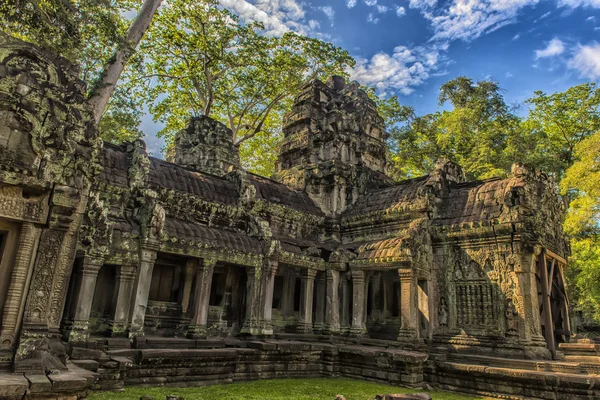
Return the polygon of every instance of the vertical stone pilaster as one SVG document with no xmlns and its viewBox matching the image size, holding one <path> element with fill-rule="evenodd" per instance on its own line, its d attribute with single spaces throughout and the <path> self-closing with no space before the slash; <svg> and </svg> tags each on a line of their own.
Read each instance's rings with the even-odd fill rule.
<svg viewBox="0 0 600 400">
<path fill-rule="evenodd" d="M 144 336 L 144 324 L 153 271 L 154 265 L 157 255 L 157 251 L 152 247 L 141 247 L 139 253 L 138 270 L 134 290 L 134 297 L 131 312 L 131 323 L 129 333 L 129 337 Z"/>
<path fill-rule="evenodd" d="M 0 348 L 13 348 L 16 344 L 16 333 L 21 321 L 24 304 L 26 297 L 25 295 L 27 288 L 33 262 L 33 257 L 41 231 L 32 223 L 26 222 L 22 224 L 18 242 L 14 265 L 3 313 L 0 334 Z"/>
<path fill-rule="evenodd" d="M 186 314 L 190 307 L 190 304 L 192 287 L 197 268 L 194 262 L 189 262 L 189 260 L 186 264 L 184 274 L 184 285 L 181 300 L 182 313 Z"/>
<path fill-rule="evenodd" d="M 340 318 L 339 311 L 340 307 L 339 298 L 339 285 L 340 275 L 339 271 L 333 270 L 326 270 L 326 300 L 325 304 L 326 322 L 326 330 L 330 333 L 340 333 Z"/>
<path fill-rule="evenodd" d="M 129 322 L 131 299 L 135 279 L 136 265 L 121 265 L 118 269 L 116 276 L 117 283 L 115 309 L 113 320 L 109 328 L 111 336 L 116 337 L 121 336 L 125 336 L 129 327 Z"/>
<path fill-rule="evenodd" d="M 302 271 L 301 277 L 301 291 L 299 319 L 297 329 L 299 332 L 312 333 L 313 329 L 312 322 L 312 313 L 314 282 L 316 274 L 316 270 L 309 269 Z"/>
<path fill-rule="evenodd" d="M 95 292 L 96 284 L 99 271 L 103 264 L 103 258 L 86 255 L 83 259 L 82 264 L 82 275 L 78 292 L 78 297 L 76 301 L 75 313 L 72 327 L 69 336 L 69 342 L 74 343 L 81 343 L 86 342 L 89 336 L 89 319 Z"/>
<path fill-rule="evenodd" d="M 266 260 L 265 283 L 266 285 L 264 293 L 263 318 L 262 327 L 262 335 L 273 335 L 272 316 L 272 307 L 274 287 L 275 276 L 277 272 L 278 266 L 278 260 Z"/>
<path fill-rule="evenodd" d="M 260 286 L 258 281 L 260 280 L 260 268 L 253 267 L 245 268 L 247 273 L 246 292 L 246 306 L 245 317 L 241 331 L 243 333 L 253 335 L 260 334 L 259 318 L 260 308 L 258 304 L 255 304 L 255 299 L 260 299 Z M 257 275 L 257 270 L 259 271 L 258 276 Z"/>
<path fill-rule="evenodd" d="M 349 273 L 344 273 L 342 279 L 342 318 L 340 326 L 346 332 L 348 331 L 351 325 L 350 307 L 351 303 L 351 283 L 349 279 Z"/>
<path fill-rule="evenodd" d="M 398 337 L 398 341 L 410 341 L 410 342 L 418 340 L 418 314 L 417 291 L 417 286 L 416 277 L 412 269 L 408 268 L 403 268 L 398 270 L 398 273 L 400 281 L 400 304 L 401 328 Z"/>
<path fill-rule="evenodd" d="M 197 265 L 196 272 L 196 288 L 194 298 L 194 308 L 192 320 L 188 332 L 188 337 L 193 338 L 205 338 L 207 334 L 207 327 L 209 307 L 210 297 L 214 268 L 216 264 L 216 259 L 209 258 L 205 258 L 202 263 L 198 263 L 198 260 L 191 260 L 191 262 Z"/>
<path fill-rule="evenodd" d="M 287 317 L 293 314 L 294 310 L 294 293 L 296 278 L 294 270 L 290 268 L 286 268 L 285 271 L 283 287 L 282 296 L 281 316 Z"/>
<path fill-rule="evenodd" d="M 367 332 L 365 322 L 365 312 L 366 314 L 365 306 L 366 302 L 365 301 L 365 272 L 361 270 L 351 270 L 352 282 L 352 304 L 353 308 L 352 323 L 350 334 L 359 336 L 363 335 Z"/>
<path fill-rule="evenodd" d="M 314 330 L 319 333 L 326 329 L 325 318 L 326 296 L 326 277 L 324 272 L 319 272 L 315 280 L 316 302 L 315 313 Z"/>
</svg>

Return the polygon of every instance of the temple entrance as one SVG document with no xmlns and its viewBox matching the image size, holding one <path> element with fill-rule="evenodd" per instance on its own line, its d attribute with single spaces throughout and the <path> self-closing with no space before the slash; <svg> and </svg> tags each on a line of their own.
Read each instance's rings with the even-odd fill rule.
<svg viewBox="0 0 600 400">
<path fill-rule="evenodd" d="M 247 277 L 245 268 L 237 265 L 227 264 L 216 264 L 212 277 L 211 290 L 209 302 L 208 324 L 213 331 L 208 333 L 212 336 L 225 336 L 238 335 L 244 322 L 246 307 L 246 287 Z"/>
<path fill-rule="evenodd" d="M 89 329 L 91 334 L 96 334 L 103 335 L 107 333 L 110 323 L 114 317 L 116 306 L 116 293 L 115 288 L 117 287 L 116 276 L 116 265 L 103 265 L 100 269 L 98 275 L 89 320 L 90 324 Z"/>
<path fill-rule="evenodd" d="M 538 295 L 540 307 L 541 325 L 542 333 L 546 340 L 548 349 L 554 354 L 559 343 L 569 342 L 571 333 L 569 314 L 569 302 L 565 287 L 564 269 L 566 262 L 563 258 L 546 249 L 543 249 L 537 260 L 537 272 L 536 276 L 538 287 Z"/>
</svg>

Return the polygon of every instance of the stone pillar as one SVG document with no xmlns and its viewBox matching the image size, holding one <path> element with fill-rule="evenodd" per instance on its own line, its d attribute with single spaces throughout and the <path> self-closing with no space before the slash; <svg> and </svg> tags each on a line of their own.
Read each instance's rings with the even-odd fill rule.
<svg viewBox="0 0 600 400">
<path fill-rule="evenodd" d="M 326 277 L 324 272 L 318 272 L 315 282 L 316 298 L 315 317 L 314 330 L 319 333 L 325 330 L 325 317 L 326 295 Z"/>
<path fill-rule="evenodd" d="M 189 310 L 190 306 L 191 295 L 192 287 L 197 267 L 195 262 L 191 262 L 187 261 L 184 273 L 184 285 L 181 300 L 182 313 L 185 314 Z"/>
<path fill-rule="evenodd" d="M 132 291 L 135 278 L 136 266 L 134 265 L 122 265 L 118 267 L 116 277 L 117 283 L 115 309 L 113 320 L 109 329 L 110 331 L 110 335 L 114 337 L 126 336 L 129 325 L 129 320 Z"/>
<path fill-rule="evenodd" d="M 153 271 L 154 265 L 157 256 L 157 252 L 154 248 L 141 247 L 139 253 L 139 257 L 138 268 L 134 291 L 134 295 L 131 313 L 131 323 L 129 331 L 129 337 L 144 336 L 144 324 Z"/>
<path fill-rule="evenodd" d="M 272 316 L 272 307 L 274 287 L 275 276 L 277 272 L 278 264 L 278 260 L 266 260 L 265 271 L 264 270 L 265 278 L 265 284 L 264 299 L 263 312 L 262 335 L 273 335 Z"/>
<path fill-rule="evenodd" d="M 364 334 L 367 332 L 365 324 L 365 272 L 361 270 L 351 270 L 352 282 L 352 307 L 353 305 L 352 325 L 350 330 L 350 334 L 359 336 Z"/>
<path fill-rule="evenodd" d="M 32 223 L 26 222 L 22 224 L 12 273 L 8 290 L 1 323 L 0 326 L 0 348 L 11 348 L 15 346 L 16 333 L 21 321 L 27 287 L 32 267 L 34 253 L 39 237 L 41 231 Z"/>
<path fill-rule="evenodd" d="M 258 304 L 255 304 L 255 300 L 260 298 L 259 294 L 260 288 L 256 278 L 256 267 L 249 267 L 245 269 L 247 273 L 246 294 L 246 305 L 245 318 L 241 332 L 242 333 L 253 335 L 260 334 L 259 317 L 259 309 Z"/>
<path fill-rule="evenodd" d="M 342 280 L 342 315 L 341 328 L 344 328 L 344 332 L 347 332 L 351 324 L 350 319 L 351 293 L 351 289 L 350 287 L 351 283 L 349 279 L 349 273 L 344 273 Z"/>
<path fill-rule="evenodd" d="M 284 277 L 283 289 L 282 294 L 282 298 L 281 315 L 284 317 L 288 317 L 294 313 L 294 294 L 296 278 L 294 270 L 290 268 L 285 268 Z"/>
<path fill-rule="evenodd" d="M 74 343 L 81 343 L 86 342 L 89 336 L 89 319 L 95 292 L 97 278 L 99 271 L 103 264 L 103 258 L 86 255 L 83 259 L 82 266 L 82 276 L 79 285 L 73 324 L 69 336 L 69 342 Z"/>
<path fill-rule="evenodd" d="M 330 333 L 340 333 L 340 318 L 339 311 L 340 307 L 339 298 L 339 283 L 340 275 L 339 271 L 333 270 L 326 270 L 326 304 L 325 302 L 326 309 L 326 330 Z"/>
<path fill-rule="evenodd" d="M 313 328 L 312 323 L 312 313 L 314 282 L 316 274 L 316 270 L 309 269 L 302 271 L 301 278 L 301 291 L 299 319 L 297 329 L 299 332 L 312 333 Z"/>
<path fill-rule="evenodd" d="M 416 278 L 412 269 L 408 268 L 404 269 L 399 269 L 398 271 L 400 282 L 400 304 L 401 326 L 398 338 L 399 341 L 413 341 L 418 340 L 418 321 L 417 286 Z"/>
<path fill-rule="evenodd" d="M 206 337 L 210 297 L 214 267 L 216 263 L 215 259 L 205 258 L 201 264 L 196 260 L 190 260 L 190 263 L 197 265 L 196 272 L 196 285 L 194 297 L 193 315 L 190 326 L 188 330 L 188 337 L 197 339 Z"/>
</svg>

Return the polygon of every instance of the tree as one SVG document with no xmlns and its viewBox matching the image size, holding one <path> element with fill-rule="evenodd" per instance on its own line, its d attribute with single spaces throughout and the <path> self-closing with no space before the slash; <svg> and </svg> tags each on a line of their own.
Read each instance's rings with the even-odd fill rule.
<svg viewBox="0 0 600 400">
<path fill-rule="evenodd" d="M 123 15 L 139 8 L 139 1 L 127 0 L 85 0 L 81 1 L 63 0 L 43 1 L 31 0 L 0 2 L 0 19 L 4 31 L 8 34 L 33 43 L 55 54 L 61 55 L 80 67 L 80 77 L 88 86 L 88 102 L 93 111 L 94 117 L 99 126 L 103 138 L 116 141 L 120 141 L 141 136 L 139 129 L 141 104 L 135 97 L 130 95 L 131 89 L 125 87 L 115 92 L 116 84 L 126 64 L 134 54 L 134 50 L 161 2 L 160 0 L 145 0 L 131 25 Z"/>
<path fill-rule="evenodd" d="M 158 135 L 166 137 L 168 144 L 192 115 L 206 115 L 225 123 L 232 131 L 232 138 L 237 145 L 265 150 L 273 145 L 271 139 L 279 127 L 282 114 L 288 109 L 291 100 L 303 83 L 314 78 L 322 78 L 334 73 L 343 74 L 345 67 L 353 65 L 354 61 L 347 52 L 329 43 L 288 32 L 281 37 L 263 36 L 263 25 L 256 23 L 242 24 L 237 16 L 219 6 L 216 0 L 193 1 L 173 0 L 160 10 L 155 26 L 149 32 L 141 47 L 147 56 L 141 80 L 147 88 L 146 99 L 151 104 L 150 111 L 155 119 L 164 123 L 165 127 Z M 244 163 L 250 169 L 266 171 L 271 167 L 257 161 Z M 242 148 L 242 155 L 249 153 Z"/>
<path fill-rule="evenodd" d="M 526 101 L 530 108 L 528 116 L 523 123 L 528 139 L 532 146 L 526 154 L 528 163 L 554 175 L 557 181 L 561 180 L 565 172 L 573 163 L 576 145 L 600 129 L 600 88 L 596 88 L 596 84 L 591 82 L 569 88 L 567 91 L 548 95 L 540 91 L 535 91 L 535 96 Z"/>
<path fill-rule="evenodd" d="M 416 116 L 412 108 L 402 108 L 399 112 L 399 123 L 389 129 L 394 153 L 392 157 L 398 162 L 394 168 L 399 179 L 428 173 L 438 158 L 444 156 L 462 165 L 469 178 L 481 179 L 508 174 L 516 152 L 509 144 L 519 142 L 520 129 L 518 117 L 514 115 L 504 101 L 499 85 L 492 81 L 482 81 L 475 83 L 471 78 L 459 77 L 444 84 L 440 89 L 439 102 L 440 108 L 449 102 L 453 109 L 420 116 Z"/>
<path fill-rule="evenodd" d="M 561 182 L 561 189 L 562 193 L 572 198 L 565 223 L 565 231 L 571 236 L 570 281 L 575 285 L 574 298 L 578 309 L 600 321 L 600 130 L 574 145 L 574 162 L 566 171 L 564 178 Z"/>
</svg>

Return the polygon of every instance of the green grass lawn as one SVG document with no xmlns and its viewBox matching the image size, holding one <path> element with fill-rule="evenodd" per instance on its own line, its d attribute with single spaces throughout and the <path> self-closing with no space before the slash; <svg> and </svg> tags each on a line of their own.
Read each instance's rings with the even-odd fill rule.
<svg viewBox="0 0 600 400">
<path fill-rule="evenodd" d="M 164 400 L 167 395 L 173 395 L 184 396 L 186 400 L 211 400 L 224 399 L 271 400 L 296 399 L 305 400 L 312 399 L 334 400 L 337 393 L 345 396 L 347 400 L 373 400 L 376 394 L 393 393 L 415 393 L 419 390 L 402 388 L 395 386 L 341 378 L 317 378 L 315 379 L 281 379 L 267 380 L 193 388 L 180 388 L 158 387 L 149 388 L 135 387 L 128 387 L 122 393 L 106 392 L 96 392 L 89 397 L 90 400 L 138 400 L 143 395 L 150 395 L 156 400 Z M 454 393 L 429 391 L 434 400 L 463 400 L 474 399 L 474 397 Z"/>
</svg>

